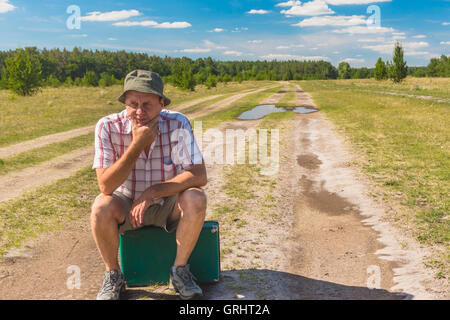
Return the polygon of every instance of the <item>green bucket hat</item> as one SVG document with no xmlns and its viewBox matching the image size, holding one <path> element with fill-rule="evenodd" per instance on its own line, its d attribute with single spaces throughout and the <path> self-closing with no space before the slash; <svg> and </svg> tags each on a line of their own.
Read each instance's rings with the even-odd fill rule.
<svg viewBox="0 0 450 320">
<path fill-rule="evenodd" d="M 127 91 L 132 90 L 145 93 L 152 93 L 164 98 L 164 106 L 169 105 L 171 101 L 163 93 L 164 85 L 162 80 L 159 74 L 157 73 L 145 70 L 135 70 L 127 74 L 124 83 L 124 91 L 118 99 L 119 102 L 125 103 L 125 95 Z"/>
</svg>

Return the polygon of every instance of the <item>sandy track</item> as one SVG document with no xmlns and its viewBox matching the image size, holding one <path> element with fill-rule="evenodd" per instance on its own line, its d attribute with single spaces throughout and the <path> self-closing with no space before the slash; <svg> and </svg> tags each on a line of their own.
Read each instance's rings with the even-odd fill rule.
<svg viewBox="0 0 450 320">
<path fill-rule="evenodd" d="M 450 100 L 439 97 L 434 96 L 416 95 L 399 92 L 390 91 L 374 90 L 370 90 L 358 89 L 361 91 L 367 92 L 380 94 L 383 95 L 390 95 L 406 97 L 419 99 L 426 100 L 435 101 L 439 103 L 450 103 Z"/>
<path fill-rule="evenodd" d="M 267 86 L 262 88 L 241 93 L 230 97 L 211 105 L 211 106 L 205 108 L 196 112 L 189 114 L 188 114 L 190 119 L 197 118 L 205 115 L 212 112 L 213 111 L 217 111 L 222 110 L 234 102 L 248 95 L 258 93 L 275 87 L 277 86 Z"/>
<path fill-rule="evenodd" d="M 6 147 L 0 149 L 0 158 L 4 158 L 12 156 L 32 149 L 39 148 L 52 143 L 56 143 L 89 133 L 93 133 L 95 129 L 95 126 L 89 126 L 81 128 L 63 132 L 40 137 L 32 140 Z"/>
<path fill-rule="evenodd" d="M 297 101 L 297 106 L 310 107 L 317 108 L 317 107 L 313 101 L 311 95 L 303 91 L 299 85 L 295 85 L 295 89 Z"/>
<path fill-rule="evenodd" d="M 31 190 L 42 185 L 50 183 L 70 176 L 79 170 L 93 163 L 94 151 L 93 145 L 85 148 L 79 149 L 55 158 L 38 165 L 26 168 L 19 171 L 14 171 L 0 177 L 0 201 L 5 201 L 19 196 L 23 193 Z"/>
</svg>

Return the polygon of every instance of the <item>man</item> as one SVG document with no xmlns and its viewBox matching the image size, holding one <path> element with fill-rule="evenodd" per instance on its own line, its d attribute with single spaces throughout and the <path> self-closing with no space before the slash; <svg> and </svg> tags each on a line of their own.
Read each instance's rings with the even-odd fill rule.
<svg viewBox="0 0 450 320">
<path fill-rule="evenodd" d="M 202 228 L 206 211 L 206 196 L 201 187 L 207 184 L 206 168 L 200 151 L 195 141 L 189 120 L 183 114 L 163 109 L 171 102 L 163 93 L 163 82 L 157 73 L 144 70 L 136 70 L 129 73 L 125 78 L 123 94 L 117 99 L 127 106 L 122 112 L 104 117 L 97 124 L 95 132 L 95 155 L 94 164 L 101 193 L 94 201 L 91 213 L 91 224 L 93 236 L 106 267 L 103 285 L 96 299 L 106 300 L 119 299 L 121 294 L 125 289 L 125 284 L 118 262 L 119 234 L 129 230 L 151 225 L 162 227 L 168 232 L 176 231 L 177 251 L 174 263 L 170 270 L 170 282 L 182 299 L 189 299 L 202 295 L 202 290 L 194 281 L 187 262 Z"/>
</svg>

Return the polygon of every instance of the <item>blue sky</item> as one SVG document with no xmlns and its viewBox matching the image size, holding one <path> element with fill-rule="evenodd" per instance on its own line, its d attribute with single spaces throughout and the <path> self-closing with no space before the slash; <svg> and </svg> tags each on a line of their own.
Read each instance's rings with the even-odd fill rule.
<svg viewBox="0 0 450 320">
<path fill-rule="evenodd" d="M 354 67 L 372 67 L 378 58 L 391 59 L 393 45 L 397 40 L 403 44 L 408 65 L 427 65 L 431 57 L 450 54 L 450 0 L 377 0 L 319 0 L 297 1 L 270 0 L 176 1 L 172 0 L 158 1 L 121 1 L 73 0 L 68 1 L 52 0 L 33 1 L 21 0 L 0 0 L 0 51 L 28 46 L 71 49 L 75 46 L 90 49 L 123 50 L 166 56 L 198 58 L 210 56 L 220 60 L 286 60 L 295 59 L 326 60 L 336 65 L 341 61 L 347 61 Z M 71 4 L 80 8 L 80 29 L 74 28 L 77 21 L 67 9 Z"/>
</svg>

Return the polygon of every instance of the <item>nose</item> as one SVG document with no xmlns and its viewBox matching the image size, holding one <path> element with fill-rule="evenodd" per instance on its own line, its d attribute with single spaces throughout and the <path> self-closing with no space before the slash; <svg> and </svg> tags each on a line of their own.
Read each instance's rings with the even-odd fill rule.
<svg viewBox="0 0 450 320">
<path fill-rule="evenodd" d="M 139 104 L 137 108 L 136 107 L 136 112 L 137 114 L 141 114 L 145 112 L 144 111 L 142 104 Z"/>
</svg>

